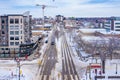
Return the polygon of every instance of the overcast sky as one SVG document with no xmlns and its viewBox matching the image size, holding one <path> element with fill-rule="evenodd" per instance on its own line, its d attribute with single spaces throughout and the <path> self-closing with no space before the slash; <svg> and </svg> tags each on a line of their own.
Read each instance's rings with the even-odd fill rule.
<svg viewBox="0 0 120 80">
<path fill-rule="evenodd" d="M 41 4 L 41 5 L 43 4 L 51 6 L 55 6 L 54 8 L 52 7 L 46 7 L 45 11 L 45 15 L 48 16 L 54 16 L 58 14 L 65 15 L 63 16 L 70 17 L 95 17 L 99 16 L 97 17 L 104 16 L 120 16 L 120 0 L 53 0 L 55 1 L 51 0 L 0 0 L 0 15 L 5 14 L 15 14 L 19 13 L 20 14 L 24 13 L 26 11 L 30 11 L 31 15 L 33 15 L 33 17 L 41 17 L 42 15 L 42 11 L 41 7 L 34 6 L 37 4 Z"/>
</svg>

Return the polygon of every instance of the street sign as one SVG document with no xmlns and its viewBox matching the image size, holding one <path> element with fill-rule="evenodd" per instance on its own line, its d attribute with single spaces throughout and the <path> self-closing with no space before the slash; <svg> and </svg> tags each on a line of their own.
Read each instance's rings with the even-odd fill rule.
<svg viewBox="0 0 120 80">
<path fill-rule="evenodd" d="M 101 65 L 99 64 L 92 64 L 91 63 L 90 68 L 101 68 Z"/>
<path fill-rule="evenodd" d="M 22 74 L 22 70 L 20 70 L 20 76 Z"/>
<path fill-rule="evenodd" d="M 38 64 L 41 65 L 42 61 L 40 60 L 38 60 Z"/>
</svg>

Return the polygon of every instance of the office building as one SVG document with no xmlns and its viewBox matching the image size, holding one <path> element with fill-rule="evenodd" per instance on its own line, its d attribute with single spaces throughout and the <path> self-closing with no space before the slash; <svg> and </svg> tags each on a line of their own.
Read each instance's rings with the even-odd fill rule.
<svg viewBox="0 0 120 80">
<path fill-rule="evenodd" d="M 105 21 L 104 24 L 104 28 L 108 31 L 120 31 L 120 18 L 118 17 L 111 17 L 111 19 Z"/>
</svg>

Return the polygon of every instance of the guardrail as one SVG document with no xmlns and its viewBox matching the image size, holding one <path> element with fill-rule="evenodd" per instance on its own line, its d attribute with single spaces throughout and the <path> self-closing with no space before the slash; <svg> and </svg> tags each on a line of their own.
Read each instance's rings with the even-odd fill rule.
<svg viewBox="0 0 120 80">
<path fill-rule="evenodd" d="M 0 52 L 0 58 L 10 58 L 23 57 L 28 56 L 34 53 L 34 52 L 37 48 L 39 44 L 43 38 L 45 36 L 43 36 L 39 38 L 38 39 L 35 43 L 27 44 L 22 44 L 20 45 L 20 49 L 17 51 L 15 51 L 15 49 L 11 51 L 10 50 L 9 48 L 7 51 L 4 50 Z"/>
<path fill-rule="evenodd" d="M 111 80 L 111 79 L 115 80 L 113 79 L 120 79 L 120 76 L 107 76 L 109 77 L 101 76 L 95 76 L 95 80 L 100 79 L 105 79 L 106 78 Z"/>
</svg>

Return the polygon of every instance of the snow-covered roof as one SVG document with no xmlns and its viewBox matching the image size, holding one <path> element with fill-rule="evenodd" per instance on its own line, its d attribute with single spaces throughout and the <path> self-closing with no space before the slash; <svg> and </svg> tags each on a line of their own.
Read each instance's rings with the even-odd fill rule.
<svg viewBox="0 0 120 80">
<path fill-rule="evenodd" d="M 46 24 L 43 26 L 53 26 L 50 24 Z"/>
<path fill-rule="evenodd" d="M 103 37 L 91 36 L 82 36 L 82 39 L 85 41 L 93 42 L 94 41 L 100 41 L 105 40 L 105 41 L 109 40 L 109 38 Z"/>
<path fill-rule="evenodd" d="M 84 33 L 93 33 L 97 31 L 98 32 L 106 32 L 106 30 L 104 29 L 78 29 Z"/>
</svg>

